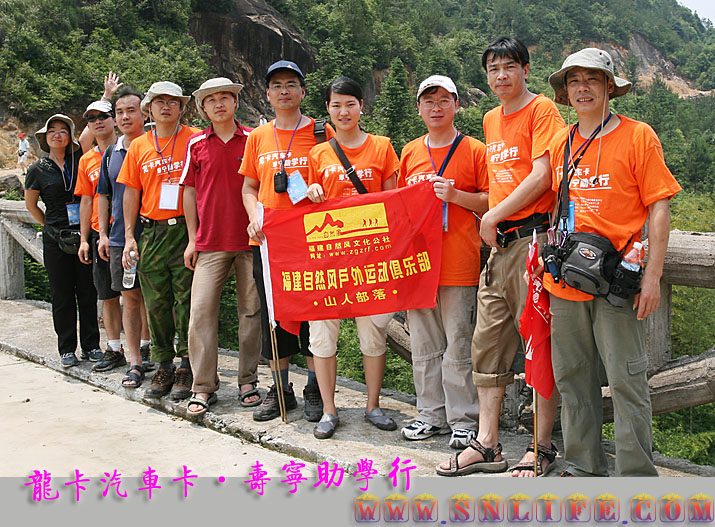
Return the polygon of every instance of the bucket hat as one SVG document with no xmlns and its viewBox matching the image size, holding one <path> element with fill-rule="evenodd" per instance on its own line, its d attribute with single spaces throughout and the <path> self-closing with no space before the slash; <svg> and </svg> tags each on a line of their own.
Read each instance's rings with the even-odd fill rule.
<svg viewBox="0 0 715 527">
<path fill-rule="evenodd" d="M 230 79 L 223 77 L 206 80 L 193 94 L 198 112 L 202 119 L 209 120 L 208 116 L 203 109 L 203 102 L 204 98 L 217 92 L 230 92 L 237 96 L 242 89 L 244 85 L 232 82 Z"/>
<path fill-rule="evenodd" d="M 608 52 L 595 48 L 586 48 L 568 56 L 563 63 L 562 68 L 551 74 L 548 80 L 555 93 L 554 99 L 557 104 L 568 105 L 568 98 L 565 81 L 566 75 L 568 71 L 576 67 L 580 67 L 590 69 L 594 69 L 602 71 L 614 82 L 615 88 L 608 98 L 612 99 L 624 95 L 630 90 L 632 83 L 622 78 L 615 76 L 614 71 L 613 60 Z"/>
<path fill-rule="evenodd" d="M 190 96 L 184 96 L 181 87 L 176 84 L 169 81 L 160 81 L 152 84 L 141 103 L 140 107 L 142 112 L 147 115 L 149 115 L 149 106 L 154 97 L 161 95 L 165 95 L 181 99 L 182 109 L 186 104 L 190 99 Z"/>
<path fill-rule="evenodd" d="M 278 71 L 282 70 L 286 70 L 294 73 L 298 75 L 301 81 L 304 82 L 305 80 L 303 73 L 296 63 L 286 60 L 279 60 L 271 65 L 268 69 L 265 78 L 266 84 L 268 84 L 272 75 Z"/>
<path fill-rule="evenodd" d="M 41 149 L 46 152 L 50 152 L 48 144 L 46 140 L 46 134 L 49 126 L 52 121 L 59 121 L 64 123 L 69 127 L 71 143 L 67 147 L 70 152 L 75 152 L 81 148 L 79 142 L 75 136 L 75 125 L 71 118 L 63 114 L 55 114 L 48 118 L 44 126 L 35 133 L 35 137 L 38 142 Z"/>
<path fill-rule="evenodd" d="M 417 94 L 418 101 L 424 91 L 432 87 L 441 87 L 458 97 L 457 89 L 451 78 L 441 75 L 433 75 L 423 80 L 419 86 Z"/>
</svg>

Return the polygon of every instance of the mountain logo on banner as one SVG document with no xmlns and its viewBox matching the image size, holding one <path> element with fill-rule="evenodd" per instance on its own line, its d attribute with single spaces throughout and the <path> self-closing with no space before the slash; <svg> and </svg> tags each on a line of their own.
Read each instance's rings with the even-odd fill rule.
<svg viewBox="0 0 715 527">
<path fill-rule="evenodd" d="M 307 243 L 311 243 L 378 234 L 389 232 L 389 228 L 384 203 L 374 203 L 364 205 L 307 214 L 303 217 L 306 239 Z"/>
</svg>

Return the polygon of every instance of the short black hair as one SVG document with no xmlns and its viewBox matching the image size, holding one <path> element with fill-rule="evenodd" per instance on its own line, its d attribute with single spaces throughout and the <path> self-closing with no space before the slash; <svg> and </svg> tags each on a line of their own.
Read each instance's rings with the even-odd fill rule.
<svg viewBox="0 0 715 527">
<path fill-rule="evenodd" d="M 117 93 L 114 98 L 113 107 L 118 99 L 128 96 L 135 96 L 139 98 L 140 103 L 144 98 L 144 94 L 135 88 L 130 86 L 123 86 Z"/>
<path fill-rule="evenodd" d="M 482 55 L 482 65 L 485 72 L 487 68 L 487 61 L 493 58 L 500 58 L 504 57 L 509 58 L 517 62 L 523 67 L 529 64 L 529 52 L 525 45 L 519 40 L 513 37 L 499 37 L 489 45 Z"/>
<path fill-rule="evenodd" d="M 334 93 L 351 96 L 355 96 L 359 101 L 363 101 L 363 92 L 359 83 L 353 79 L 345 76 L 341 76 L 332 81 L 325 92 L 325 99 L 326 103 L 329 103 L 333 92 Z"/>
</svg>

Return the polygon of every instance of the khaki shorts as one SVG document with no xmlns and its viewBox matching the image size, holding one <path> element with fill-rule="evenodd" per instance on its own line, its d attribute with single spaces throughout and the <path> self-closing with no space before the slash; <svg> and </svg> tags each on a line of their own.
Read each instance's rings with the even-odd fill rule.
<svg viewBox="0 0 715 527">
<path fill-rule="evenodd" d="M 514 382 L 514 374 L 512 367 L 517 354 L 524 342 L 519 333 L 519 319 L 525 305 L 528 289 L 523 277 L 528 249 L 531 237 L 514 240 L 507 248 L 492 248 L 487 265 L 481 273 L 477 301 L 477 321 L 472 343 L 473 380 L 476 386 L 506 386 Z M 546 238 L 546 233 L 540 233 L 538 237 L 540 248 Z M 486 283 L 487 271 L 489 275 L 489 284 Z"/>
<path fill-rule="evenodd" d="M 325 358 L 335 356 L 337 349 L 337 344 L 340 328 L 340 320 L 310 321 L 310 350 L 314 356 Z M 374 324 L 370 316 L 355 318 L 361 351 L 365 356 L 383 356 L 386 351 L 386 339 L 387 327 L 381 328 Z"/>
</svg>

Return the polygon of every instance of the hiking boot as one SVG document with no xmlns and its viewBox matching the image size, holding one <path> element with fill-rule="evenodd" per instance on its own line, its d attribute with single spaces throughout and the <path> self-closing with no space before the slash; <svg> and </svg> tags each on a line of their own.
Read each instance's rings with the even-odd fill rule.
<svg viewBox="0 0 715 527">
<path fill-rule="evenodd" d="M 150 360 L 150 344 L 147 344 L 140 347 L 140 352 L 142 360 L 142 366 L 145 371 L 153 371 L 156 367 L 156 363 Z"/>
<path fill-rule="evenodd" d="M 99 349 L 93 349 L 88 351 L 82 350 L 80 356 L 81 360 L 88 360 L 92 362 L 97 362 L 103 359 L 104 353 Z"/>
<path fill-rule="evenodd" d="M 401 430 L 401 435 L 408 440 L 422 440 L 437 434 L 441 435 L 450 433 L 450 427 L 441 428 L 436 426 L 433 426 L 421 420 L 415 420 L 415 421 Z"/>
<path fill-rule="evenodd" d="M 76 353 L 66 353 L 61 355 L 61 364 L 64 368 L 68 368 L 80 364 L 75 354 Z"/>
<path fill-rule="evenodd" d="M 323 415 L 323 403 L 317 381 L 306 385 L 303 391 L 304 407 L 304 411 L 305 419 L 310 422 L 319 422 Z"/>
<path fill-rule="evenodd" d="M 147 398 L 160 398 L 169 393 L 174 382 L 175 375 L 173 366 L 171 369 L 161 369 L 157 370 L 152 379 L 151 385 L 149 387 L 145 392 L 144 396 Z"/>
<path fill-rule="evenodd" d="M 122 347 L 119 351 L 110 350 L 112 349 L 108 348 L 104 353 L 103 358 L 93 366 L 93 370 L 100 372 L 108 371 L 116 367 L 125 366 L 127 363 Z"/>
<path fill-rule="evenodd" d="M 189 398 L 192 394 L 191 390 L 193 382 L 193 376 L 191 368 L 178 368 L 175 372 L 175 379 L 173 388 L 170 395 L 171 399 L 176 400 L 181 400 Z"/>
<path fill-rule="evenodd" d="M 270 389 L 266 397 L 259 407 L 254 411 L 253 416 L 254 421 L 268 421 L 280 416 L 280 408 L 278 398 L 277 388 L 274 384 Z M 284 396 L 286 411 L 292 410 L 297 408 L 297 401 L 293 390 L 292 383 L 289 383 L 289 391 L 283 391 Z"/>
</svg>

